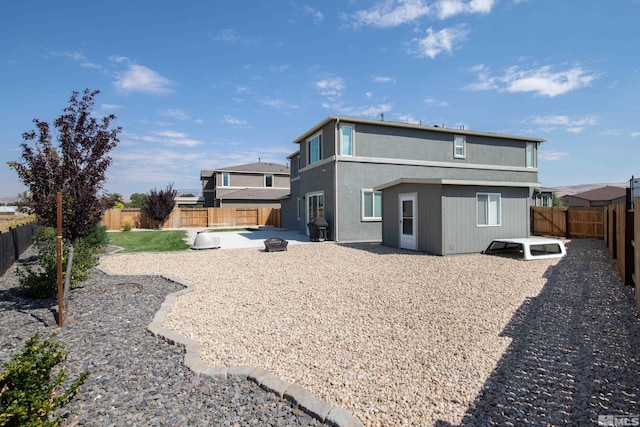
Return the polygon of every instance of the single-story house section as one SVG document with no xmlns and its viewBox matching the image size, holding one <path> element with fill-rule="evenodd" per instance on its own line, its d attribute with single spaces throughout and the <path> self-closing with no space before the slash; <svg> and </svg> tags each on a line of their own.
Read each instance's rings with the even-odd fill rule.
<svg viewBox="0 0 640 427">
<path fill-rule="evenodd" d="M 529 237 L 529 201 L 531 190 L 537 183 L 458 180 L 452 179 L 420 179 L 402 178 L 373 188 L 382 192 L 382 245 L 401 248 L 437 255 L 447 255 L 480 252 L 495 238 Z"/>
</svg>

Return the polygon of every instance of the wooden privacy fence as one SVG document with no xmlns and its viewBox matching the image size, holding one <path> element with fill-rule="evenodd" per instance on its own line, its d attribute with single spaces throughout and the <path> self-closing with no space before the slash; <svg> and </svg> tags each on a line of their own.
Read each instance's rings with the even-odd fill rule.
<svg viewBox="0 0 640 427">
<path fill-rule="evenodd" d="M 604 230 L 605 225 L 604 216 L 604 207 L 531 207 L 530 217 L 531 225 L 530 230 L 532 235 L 544 235 L 569 238 L 581 238 L 604 239 L 605 235 Z"/>
<path fill-rule="evenodd" d="M 640 209 L 631 209 L 629 204 L 625 202 L 616 204 L 605 207 L 604 211 L 605 219 L 605 241 L 609 250 L 611 257 L 616 260 L 616 267 L 624 283 L 635 288 L 636 309 L 640 315 L 640 286 L 638 282 L 640 281 L 640 250 L 636 250 L 636 246 L 640 246 Z M 636 198 L 634 202 L 634 206 L 640 206 L 640 198 Z"/>
<path fill-rule="evenodd" d="M 167 220 L 161 224 L 162 228 L 180 228 L 191 227 L 210 228 L 260 226 L 270 225 L 276 227 L 280 227 L 280 209 L 272 208 L 175 208 Z M 101 223 L 106 226 L 108 230 L 122 230 L 127 223 L 133 228 L 153 228 L 153 221 L 143 214 L 140 209 L 109 209 L 103 215 Z"/>
</svg>

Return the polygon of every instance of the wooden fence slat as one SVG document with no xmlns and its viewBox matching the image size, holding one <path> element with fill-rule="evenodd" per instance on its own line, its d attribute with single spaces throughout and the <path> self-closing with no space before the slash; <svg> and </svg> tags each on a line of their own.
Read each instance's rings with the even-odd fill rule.
<svg viewBox="0 0 640 427">
<path fill-rule="evenodd" d="M 270 225 L 276 227 L 280 227 L 280 220 L 281 210 L 274 208 L 175 208 L 166 221 L 162 224 L 162 228 L 173 228 L 196 227 L 200 228 L 261 226 Z M 134 228 L 152 228 L 152 222 L 142 214 L 140 209 L 124 208 L 126 209 L 108 209 L 103 215 L 101 222 L 109 230 L 121 230 L 127 223 Z"/>
</svg>

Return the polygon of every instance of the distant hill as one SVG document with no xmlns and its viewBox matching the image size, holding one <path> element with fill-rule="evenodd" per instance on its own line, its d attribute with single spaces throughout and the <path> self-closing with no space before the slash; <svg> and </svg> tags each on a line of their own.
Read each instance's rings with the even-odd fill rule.
<svg viewBox="0 0 640 427">
<path fill-rule="evenodd" d="M 13 197 L 0 197 L 0 205 L 11 204 L 12 204 L 16 203 L 19 199 L 19 197 L 15 196 Z"/>
<path fill-rule="evenodd" d="M 572 195 L 588 191 L 607 186 L 614 186 L 624 188 L 630 187 L 628 182 L 623 183 L 608 183 L 586 184 L 567 186 L 562 187 L 560 186 L 552 187 L 558 190 L 556 194 L 559 198 L 566 195 Z"/>
</svg>

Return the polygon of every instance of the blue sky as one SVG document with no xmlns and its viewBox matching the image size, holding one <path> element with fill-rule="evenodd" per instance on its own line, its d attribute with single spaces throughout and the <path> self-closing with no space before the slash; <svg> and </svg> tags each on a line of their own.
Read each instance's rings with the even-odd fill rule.
<svg viewBox="0 0 640 427">
<path fill-rule="evenodd" d="M 53 122 L 67 105 L 72 91 L 99 89 L 95 114 L 113 113 L 123 129 L 104 190 L 127 195 L 173 184 L 178 189 L 200 189 L 199 171 L 259 161 L 286 163 L 286 156 L 297 149 L 292 140 L 329 115 L 341 115 L 392 120 L 544 138 L 539 154 L 540 182 L 545 186 L 623 182 L 640 173 L 640 57 L 638 53 L 640 0 L 333 0 L 211 1 L 23 1 L 0 1 L 0 196 L 14 196 L 25 189 L 5 162 L 20 159 L 21 133 L 33 129 L 32 118 Z"/>
</svg>

